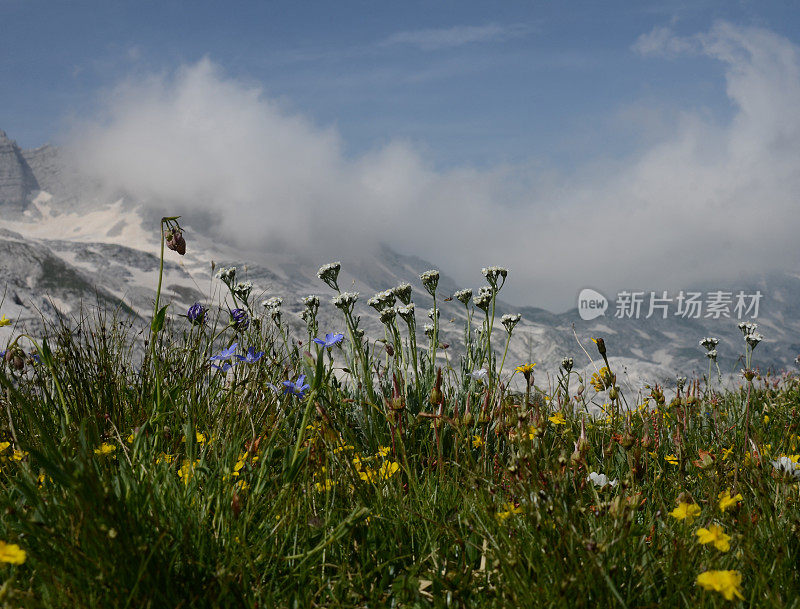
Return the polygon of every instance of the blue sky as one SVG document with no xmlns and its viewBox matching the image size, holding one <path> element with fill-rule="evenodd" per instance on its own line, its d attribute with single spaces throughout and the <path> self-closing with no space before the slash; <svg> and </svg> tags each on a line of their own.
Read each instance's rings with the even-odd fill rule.
<svg viewBox="0 0 800 609">
<path fill-rule="evenodd" d="M 800 189 L 800 12 L 795 2 L 416 2 L 92 3 L 0 0 L 0 127 L 27 148 L 51 141 L 62 144 L 85 172 L 134 204 L 142 202 L 188 217 L 214 217 L 220 233 L 244 248 L 296 248 L 316 260 L 345 258 L 378 241 L 433 262 L 467 286 L 480 282 L 479 268 L 494 264 L 511 267 L 514 279 L 503 292 L 508 299 L 558 310 L 572 306 L 580 288 L 676 290 L 699 284 L 714 287 L 769 270 L 793 270 L 800 255 L 798 200 Z"/>
<path fill-rule="evenodd" d="M 0 0 L 0 126 L 27 148 L 58 139 L 72 118 L 91 115 L 99 93 L 130 74 L 171 69 L 207 56 L 232 75 L 261 85 L 266 94 L 323 126 L 336 126 L 348 151 L 355 154 L 398 138 L 410 141 L 438 167 L 471 164 L 482 166 L 539 158 L 560 167 L 592 159 L 597 153 L 624 154 L 641 143 L 642 130 L 626 125 L 625 112 L 632 104 L 655 100 L 663 109 L 697 107 L 724 119 L 729 111 L 722 75 L 709 57 L 688 56 L 666 60 L 638 55 L 630 49 L 639 36 L 658 26 L 672 26 L 676 32 L 690 34 L 707 29 L 720 18 L 742 25 L 757 25 L 796 40 L 800 31 L 800 11 L 793 2 L 471 2 L 467 1 L 407 2 L 342 1 L 336 2 L 42 2 L 26 0 Z"/>
</svg>

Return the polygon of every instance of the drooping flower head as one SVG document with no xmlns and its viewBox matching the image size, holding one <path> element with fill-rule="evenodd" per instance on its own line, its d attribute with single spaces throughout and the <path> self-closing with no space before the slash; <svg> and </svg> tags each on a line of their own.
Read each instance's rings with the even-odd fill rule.
<svg viewBox="0 0 800 609">
<path fill-rule="evenodd" d="M 183 256 L 186 252 L 186 243 L 181 230 L 177 228 L 167 230 L 164 235 L 168 249 L 176 252 Z"/>
<path fill-rule="evenodd" d="M 338 261 L 323 265 L 318 271 L 317 276 L 331 288 L 338 291 L 338 277 L 341 267 L 341 263 Z"/>
<path fill-rule="evenodd" d="M 201 325 L 204 323 L 207 311 L 208 310 L 199 303 L 194 303 L 187 311 L 186 318 L 194 325 Z"/>
</svg>

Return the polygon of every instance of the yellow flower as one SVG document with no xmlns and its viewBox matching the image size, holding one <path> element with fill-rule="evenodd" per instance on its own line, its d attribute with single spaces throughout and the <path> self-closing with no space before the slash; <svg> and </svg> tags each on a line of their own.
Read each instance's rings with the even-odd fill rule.
<svg viewBox="0 0 800 609">
<path fill-rule="evenodd" d="M 117 447 L 113 444 L 107 443 L 103 443 L 100 447 L 94 450 L 95 455 L 105 456 L 113 454 Z"/>
<path fill-rule="evenodd" d="M 670 515 L 678 520 L 686 520 L 687 524 L 689 524 L 701 513 L 701 509 L 698 505 L 693 503 L 681 502 L 674 510 L 669 513 Z"/>
<path fill-rule="evenodd" d="M 243 492 L 248 490 L 250 487 L 249 483 L 248 483 L 244 480 L 240 480 L 236 482 L 235 487 L 239 490 Z"/>
<path fill-rule="evenodd" d="M 184 483 L 187 486 L 193 476 L 195 466 L 199 463 L 199 459 L 192 463 L 188 460 L 184 460 L 184 461 L 178 471 L 178 475 Z"/>
<path fill-rule="evenodd" d="M 678 460 L 676 456 L 672 454 L 668 454 L 670 455 L 665 456 L 665 461 L 670 464 L 673 465 L 678 465 Z"/>
<path fill-rule="evenodd" d="M 764 419 L 763 419 L 765 424 L 767 424 L 769 422 L 770 418 L 768 415 L 764 415 Z"/>
<path fill-rule="evenodd" d="M 533 425 L 530 425 L 529 427 L 528 440 L 532 440 L 540 435 L 541 435 L 542 432 L 541 428 L 539 428 Z"/>
<path fill-rule="evenodd" d="M 0 453 L 5 452 L 5 450 L 9 448 L 11 444 L 9 443 L 11 442 L 3 441 L 5 442 L 0 442 Z"/>
<path fill-rule="evenodd" d="M 384 457 L 389 454 L 390 450 L 391 450 L 389 447 L 381 446 L 378 449 L 378 454 L 382 457 Z"/>
<path fill-rule="evenodd" d="M 319 492 L 325 492 L 331 490 L 337 483 L 333 480 L 326 478 L 324 482 L 319 482 L 315 483 L 315 489 Z"/>
<path fill-rule="evenodd" d="M 516 372 L 525 373 L 529 373 L 533 371 L 533 368 L 537 365 L 534 363 L 526 363 L 526 364 L 518 366 L 515 369 Z"/>
<path fill-rule="evenodd" d="M 395 474 L 400 468 L 399 464 L 396 462 L 384 462 L 381 466 L 378 472 L 380 479 L 385 480 L 389 478 Z"/>
<path fill-rule="evenodd" d="M 522 513 L 522 507 L 515 507 L 514 503 L 510 502 L 506 504 L 506 509 L 502 511 L 498 511 L 496 515 L 499 521 L 504 521 L 512 515 Z"/>
<path fill-rule="evenodd" d="M 482 439 L 479 435 L 473 435 L 472 438 L 472 446 L 473 448 L 477 448 L 483 445 L 484 443 Z"/>
<path fill-rule="evenodd" d="M 23 564 L 26 560 L 26 552 L 23 550 L 16 544 L 9 544 L 4 541 L 0 541 L 0 562 L 15 564 Z"/>
<path fill-rule="evenodd" d="M 244 467 L 245 463 L 244 459 L 239 459 L 235 465 L 234 466 L 232 474 L 233 477 L 239 476 L 239 474 L 240 470 Z"/>
<path fill-rule="evenodd" d="M 7 318 L 5 314 L 3 314 L 1 319 L 0 317 L 0 327 L 8 326 L 11 325 L 12 321 L 11 320 Z"/>
<path fill-rule="evenodd" d="M 722 453 L 722 458 L 723 460 L 727 460 L 730 455 L 731 455 L 733 451 L 733 447 L 727 449 L 723 448 Z"/>
<path fill-rule="evenodd" d="M 131 433 L 127 438 L 127 443 L 131 444 L 133 443 L 135 438 L 135 434 L 133 433 Z"/>
<path fill-rule="evenodd" d="M 562 412 L 557 412 L 552 416 L 547 419 L 555 425 L 565 425 L 566 421 L 564 416 Z"/>
<path fill-rule="evenodd" d="M 732 570 L 711 570 L 702 573 L 697 576 L 696 583 L 706 590 L 711 590 L 719 592 L 728 600 L 733 600 L 734 596 L 744 600 L 741 590 L 741 584 L 742 576 L 738 571 Z"/>
<path fill-rule="evenodd" d="M 713 543 L 716 548 L 722 552 L 726 552 L 730 550 L 730 541 L 731 537 L 725 533 L 722 527 L 716 524 L 712 524 L 707 528 L 701 528 L 696 531 L 699 543 L 704 544 Z"/>
<path fill-rule="evenodd" d="M 741 494 L 731 495 L 731 491 L 727 490 L 719 493 L 718 495 L 719 501 L 719 507 L 722 512 L 725 512 L 727 508 L 728 508 L 743 500 L 743 496 Z"/>
<path fill-rule="evenodd" d="M 160 462 L 170 463 L 174 460 L 174 455 L 165 453 L 162 452 L 156 459 L 156 463 L 162 463 Z"/>
<path fill-rule="evenodd" d="M 373 482 L 375 478 L 375 470 L 370 468 L 367 468 L 359 470 L 359 476 L 361 480 L 369 482 Z"/>
</svg>

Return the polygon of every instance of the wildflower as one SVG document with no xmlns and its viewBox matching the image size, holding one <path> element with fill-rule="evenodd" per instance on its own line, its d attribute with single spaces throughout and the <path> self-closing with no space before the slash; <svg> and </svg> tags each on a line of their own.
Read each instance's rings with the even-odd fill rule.
<svg viewBox="0 0 800 609">
<path fill-rule="evenodd" d="M 405 305 L 410 305 L 411 303 L 412 286 L 408 283 L 403 283 L 393 288 L 392 289 L 392 293 Z"/>
<path fill-rule="evenodd" d="M 558 412 L 548 418 L 548 420 L 555 425 L 566 425 L 566 420 L 562 412 Z"/>
<path fill-rule="evenodd" d="M 437 288 L 440 275 L 438 270 L 428 270 L 419 276 L 422 283 L 425 288 L 432 297 L 434 296 Z"/>
<path fill-rule="evenodd" d="M 350 292 L 344 292 L 331 299 L 334 305 L 346 314 L 351 313 L 359 295 L 358 293 Z"/>
<path fill-rule="evenodd" d="M 116 450 L 116 445 L 108 443 L 103 443 L 100 447 L 94 450 L 95 455 L 105 456 L 113 454 Z"/>
<path fill-rule="evenodd" d="M 706 590 L 718 592 L 724 596 L 726 600 L 732 600 L 736 597 L 744 601 L 741 591 L 741 584 L 742 576 L 738 571 L 732 570 L 709 570 L 698 575 L 696 579 L 697 584 Z"/>
<path fill-rule="evenodd" d="M 502 324 L 505 328 L 510 335 L 514 328 L 521 319 L 521 314 L 506 314 L 502 316 L 501 321 Z"/>
<path fill-rule="evenodd" d="M 199 459 L 192 463 L 188 460 L 184 460 L 181 466 L 178 471 L 179 478 L 183 481 L 185 485 L 188 485 L 193 476 L 195 467 L 199 463 Z"/>
<path fill-rule="evenodd" d="M 252 281 L 238 282 L 231 290 L 234 296 L 244 303 L 247 303 L 251 292 L 253 287 Z"/>
<path fill-rule="evenodd" d="M 11 446 L 10 442 L 4 441 L 2 442 L 0 442 L 0 453 L 5 452 L 5 450 L 9 448 Z"/>
<path fill-rule="evenodd" d="M 223 372 L 228 372 L 232 367 L 238 363 L 239 362 L 224 362 L 223 364 L 219 365 L 215 364 L 211 364 L 211 367 L 215 369 L 219 370 Z"/>
<path fill-rule="evenodd" d="M 777 459 L 770 462 L 778 472 L 794 478 L 800 479 L 800 469 L 794 461 L 789 456 L 781 456 Z"/>
<path fill-rule="evenodd" d="M 12 324 L 12 320 L 8 319 L 4 313 L 0 319 L 0 327 L 8 326 Z"/>
<path fill-rule="evenodd" d="M 264 355 L 264 351 L 256 352 L 255 347 L 250 346 L 244 356 L 236 354 L 235 356 L 239 361 L 244 362 L 250 364 L 254 363 L 260 360 Z"/>
<path fill-rule="evenodd" d="M 164 453 L 162 452 L 156 459 L 157 464 L 162 462 L 167 463 L 171 463 L 174 459 L 175 455 Z"/>
<path fill-rule="evenodd" d="M 306 391 L 310 388 L 310 384 L 305 384 L 306 375 L 302 373 L 295 382 L 289 381 L 283 381 L 284 391 L 285 394 L 293 395 L 299 398 L 303 398 Z"/>
<path fill-rule="evenodd" d="M 201 325 L 204 323 L 207 309 L 197 302 L 188 309 L 186 316 L 191 323 L 195 325 Z"/>
<path fill-rule="evenodd" d="M 303 297 L 302 300 L 303 303 L 306 308 L 315 312 L 317 311 L 320 305 L 320 300 L 319 296 L 313 295 L 308 295 L 310 296 Z"/>
<path fill-rule="evenodd" d="M 385 309 L 380 312 L 380 320 L 383 324 L 387 325 L 391 323 L 396 317 L 397 311 L 394 307 L 390 307 Z"/>
<path fill-rule="evenodd" d="M 323 482 L 319 482 L 315 483 L 315 489 L 319 492 L 326 492 L 331 490 L 336 485 L 336 481 L 326 478 Z"/>
<path fill-rule="evenodd" d="M 664 460 L 669 464 L 677 466 L 679 463 L 678 458 L 673 454 L 669 454 L 665 456 Z"/>
<path fill-rule="evenodd" d="M 14 449 L 12 456 L 11 454 L 11 459 L 14 461 L 22 461 L 29 453 L 26 451 L 18 450 Z"/>
<path fill-rule="evenodd" d="M 236 271 L 236 267 L 224 268 L 226 267 L 221 267 L 216 276 L 218 278 L 230 288 L 235 280 Z"/>
<path fill-rule="evenodd" d="M 598 373 L 593 373 L 590 383 L 598 393 L 614 386 L 616 381 L 616 375 L 611 373 L 608 367 L 603 366 Z"/>
<path fill-rule="evenodd" d="M 383 446 L 379 446 L 378 451 L 379 456 L 384 457 L 389 454 L 389 453 L 391 449 L 388 447 Z"/>
<path fill-rule="evenodd" d="M 574 360 L 570 357 L 566 357 L 562 359 L 561 366 L 564 370 L 568 372 L 571 371 L 574 365 Z"/>
<path fill-rule="evenodd" d="M 522 508 L 518 506 L 515 506 L 513 502 L 506 503 L 506 509 L 502 511 L 498 511 L 496 515 L 499 521 L 503 521 L 515 514 L 522 514 Z"/>
<path fill-rule="evenodd" d="M 606 347 L 603 338 L 596 338 L 592 337 L 591 339 L 595 344 L 597 347 L 598 351 L 600 355 L 605 355 L 606 353 Z"/>
<path fill-rule="evenodd" d="M 744 337 L 755 332 L 759 326 L 755 323 L 751 322 L 739 322 L 738 326 Z"/>
<path fill-rule="evenodd" d="M 472 298 L 473 294 L 473 289 L 463 289 L 462 290 L 456 291 L 453 296 L 456 299 L 463 303 L 461 304 L 467 305 Z"/>
<path fill-rule="evenodd" d="M 542 428 L 534 425 L 530 425 L 528 431 L 528 437 L 529 441 L 534 439 L 542 434 Z"/>
<path fill-rule="evenodd" d="M 337 261 L 338 262 L 329 263 L 322 266 L 318 271 L 317 276 L 331 288 L 338 291 L 338 277 L 341 267 L 341 263 Z"/>
<path fill-rule="evenodd" d="M 312 340 L 317 344 L 324 346 L 322 347 L 330 348 L 342 342 L 344 337 L 342 333 L 326 333 L 325 339 L 315 338 Z"/>
<path fill-rule="evenodd" d="M 367 304 L 379 312 L 383 311 L 384 309 L 392 307 L 395 303 L 395 294 L 390 290 L 386 290 L 376 294 L 366 302 Z"/>
<path fill-rule="evenodd" d="M 441 315 L 441 311 L 438 309 L 431 308 L 429 309 L 428 310 L 427 315 L 429 319 L 434 320 L 435 316 L 437 320 L 439 319 Z"/>
<path fill-rule="evenodd" d="M 470 377 L 478 381 L 483 382 L 487 379 L 488 373 L 487 369 L 481 368 L 469 373 Z"/>
<path fill-rule="evenodd" d="M 723 448 L 722 451 L 722 461 L 727 460 L 729 456 L 733 453 L 733 447 L 729 447 L 731 448 Z"/>
<path fill-rule="evenodd" d="M 499 291 L 502 287 L 507 277 L 508 270 L 502 267 L 496 266 L 492 266 L 488 267 L 484 267 L 481 271 L 484 276 L 493 289 L 495 291 Z M 498 279 L 502 279 L 502 283 L 498 286 Z"/>
<path fill-rule="evenodd" d="M 430 339 L 434 338 L 433 337 L 434 331 L 434 326 L 430 324 L 425 324 L 423 328 L 424 332 L 424 334 Z"/>
<path fill-rule="evenodd" d="M 238 347 L 238 342 L 234 342 L 229 348 L 223 350 L 218 354 L 214 355 L 209 358 L 210 361 L 225 360 L 231 359 L 235 354 L 235 352 Z"/>
<path fill-rule="evenodd" d="M 696 531 L 696 535 L 699 543 L 705 545 L 711 543 L 720 551 L 725 552 L 730 551 L 730 536 L 724 533 L 724 529 L 720 526 L 716 524 L 712 524 L 707 528 L 701 528 Z"/>
<path fill-rule="evenodd" d="M 596 486 L 602 489 L 606 486 L 615 487 L 618 483 L 618 479 L 611 480 L 604 474 L 599 474 L 593 471 L 588 476 L 586 480 L 592 482 Z"/>
<path fill-rule="evenodd" d="M 387 461 L 382 464 L 378 471 L 378 476 L 380 480 L 386 480 L 393 476 L 400 468 L 399 463 L 391 461 Z"/>
<path fill-rule="evenodd" d="M 763 340 L 763 336 L 758 332 L 754 332 L 745 336 L 745 340 L 752 350 Z"/>
<path fill-rule="evenodd" d="M 690 524 L 701 512 L 701 508 L 697 504 L 685 502 L 680 502 L 676 508 L 669 513 L 669 515 L 678 520 L 686 520 L 687 524 Z"/>
<path fill-rule="evenodd" d="M 705 337 L 699 342 L 700 346 L 704 347 L 707 351 L 714 350 L 719 343 L 719 339 L 712 337 Z"/>
<path fill-rule="evenodd" d="M 409 325 L 414 323 L 415 306 L 413 302 L 401 307 L 397 307 L 396 311 L 399 316 Z"/>
<path fill-rule="evenodd" d="M 530 381 L 530 378 L 536 365 L 535 363 L 526 363 L 515 368 L 515 372 L 519 372 L 523 374 L 526 380 L 526 381 Z"/>
<path fill-rule="evenodd" d="M 237 308 L 230 310 L 230 326 L 240 331 L 246 330 L 249 326 L 250 322 L 248 314 L 246 310 L 241 308 Z"/>
<path fill-rule="evenodd" d="M 14 564 L 23 564 L 26 560 L 26 552 L 20 548 L 17 544 L 10 544 L 4 541 L 0 541 L 0 562 Z"/>
<path fill-rule="evenodd" d="M 474 448 L 478 448 L 484 445 L 484 442 L 482 438 L 478 435 L 473 435 L 471 440 L 473 449 Z"/>
<path fill-rule="evenodd" d="M 718 354 L 716 349 L 713 349 L 706 352 L 706 357 L 714 361 L 716 361 Z"/>
<path fill-rule="evenodd" d="M 479 289 L 478 295 L 474 297 L 474 301 L 475 306 L 487 312 L 492 300 L 493 296 L 492 290 L 484 286 Z"/>
<path fill-rule="evenodd" d="M 183 256 L 186 252 L 186 245 L 185 240 L 182 235 L 182 231 L 179 229 L 175 229 L 169 230 L 169 228 L 165 234 L 166 244 L 169 249 L 175 251 Z"/>
</svg>

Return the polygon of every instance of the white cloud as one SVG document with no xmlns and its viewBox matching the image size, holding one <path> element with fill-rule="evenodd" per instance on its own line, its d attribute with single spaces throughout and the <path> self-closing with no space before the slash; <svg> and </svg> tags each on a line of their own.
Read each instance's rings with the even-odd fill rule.
<svg viewBox="0 0 800 609">
<path fill-rule="evenodd" d="M 656 56 L 673 57 L 697 50 L 698 46 L 696 41 L 691 38 L 687 38 L 676 36 L 671 28 L 666 26 L 656 26 L 648 33 L 643 34 L 639 36 L 633 46 L 633 50 L 645 56 Z"/>
<path fill-rule="evenodd" d="M 522 24 L 503 25 L 495 24 L 488 24 L 480 26 L 455 26 L 447 28 L 434 28 L 397 32 L 381 42 L 381 46 L 402 45 L 409 45 L 427 51 L 458 47 L 463 45 L 508 39 L 525 35 L 530 31 L 529 26 Z"/>
<path fill-rule="evenodd" d="M 734 115 L 725 125 L 685 108 L 669 130 L 627 159 L 600 159 L 589 167 L 561 175 L 532 164 L 480 171 L 466 168 L 438 172 L 411 147 L 399 141 L 352 159 L 343 154 L 338 134 L 286 110 L 255 87 L 228 77 L 208 59 L 170 74 L 125 82 L 107 97 L 104 115 L 84 128 L 74 142 L 85 171 L 108 184 L 125 189 L 173 214 L 217 213 L 219 230 L 244 247 L 280 244 L 314 252 L 322 262 L 383 241 L 404 252 L 427 258 L 468 286 L 481 284 L 480 267 L 499 263 L 512 269 L 505 297 L 524 303 L 566 309 L 582 287 L 660 289 L 685 288 L 690 282 L 705 281 L 713 288 L 721 280 L 766 269 L 795 267 L 800 251 L 800 218 L 796 193 L 800 192 L 800 64 L 798 47 L 772 32 L 720 24 L 695 39 L 699 51 L 722 62 Z"/>
</svg>

